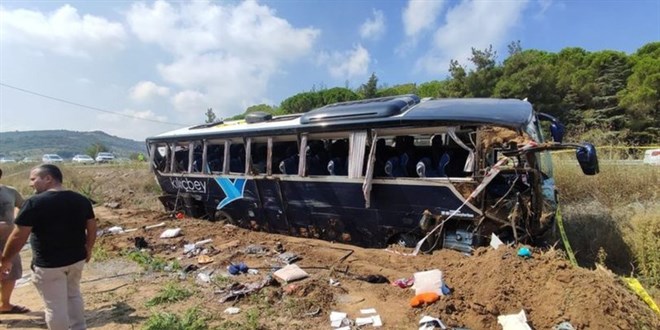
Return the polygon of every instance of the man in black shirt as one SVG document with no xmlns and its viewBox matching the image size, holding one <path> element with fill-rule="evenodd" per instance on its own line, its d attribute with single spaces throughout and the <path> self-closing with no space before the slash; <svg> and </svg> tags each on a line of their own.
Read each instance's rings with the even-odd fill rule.
<svg viewBox="0 0 660 330">
<path fill-rule="evenodd" d="M 62 186 L 62 174 L 59 168 L 51 164 L 43 164 L 33 169 L 30 174 L 30 184 L 35 190 L 36 194 L 25 202 L 15 221 L 16 227 L 12 232 L 5 247 L 0 264 L 0 275 L 8 274 L 12 269 L 11 258 L 18 253 L 29 237 L 33 253 L 33 273 L 32 280 L 45 303 L 46 321 L 50 330 L 70 329 L 74 330 L 85 329 L 84 306 L 80 289 L 80 280 L 85 262 L 89 261 L 96 238 L 96 222 L 91 203 L 87 198 L 73 191 L 64 190 Z"/>
</svg>

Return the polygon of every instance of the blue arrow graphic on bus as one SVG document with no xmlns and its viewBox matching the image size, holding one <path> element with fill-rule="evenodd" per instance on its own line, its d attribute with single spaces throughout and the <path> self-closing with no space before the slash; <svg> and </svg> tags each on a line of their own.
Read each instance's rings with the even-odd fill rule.
<svg viewBox="0 0 660 330">
<path fill-rule="evenodd" d="M 221 209 L 228 204 L 238 199 L 243 198 L 244 190 L 246 179 L 242 178 L 238 178 L 232 181 L 232 180 L 225 178 L 215 178 L 215 179 L 223 191 L 226 197 L 218 204 L 217 209 Z"/>
</svg>

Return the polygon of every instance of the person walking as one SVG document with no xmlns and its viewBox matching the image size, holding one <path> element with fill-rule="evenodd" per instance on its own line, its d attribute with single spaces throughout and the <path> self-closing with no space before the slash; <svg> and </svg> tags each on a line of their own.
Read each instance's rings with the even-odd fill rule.
<svg viewBox="0 0 660 330">
<path fill-rule="evenodd" d="M 33 269 L 32 280 L 45 304 L 45 319 L 50 330 L 87 329 L 84 314 L 84 304 L 80 288 L 80 282 L 84 264 L 89 261 L 96 238 L 96 219 L 89 199 L 78 193 L 63 189 L 62 185 L 63 177 L 59 168 L 51 164 L 43 164 L 33 168 L 29 175 L 30 186 L 34 188 L 36 195 L 26 200 L 15 221 L 16 226 L 10 236 L 0 259 L 0 275 L 9 274 L 12 269 L 11 259 L 18 253 L 29 237 L 33 253 L 32 265 Z"/>
<path fill-rule="evenodd" d="M 20 193 L 13 187 L 0 184 L 0 249 L 3 249 L 14 226 L 14 221 L 16 208 L 20 208 L 23 204 L 24 200 Z M 0 277 L 0 314 L 15 314 L 26 313 L 30 311 L 28 308 L 22 306 L 10 304 L 10 300 L 17 280 L 22 277 L 22 265 L 20 255 L 18 254 L 7 262 L 12 262 L 12 268 L 10 273 L 5 277 Z M 0 180 L 2 177 L 2 171 L 0 168 Z"/>
</svg>

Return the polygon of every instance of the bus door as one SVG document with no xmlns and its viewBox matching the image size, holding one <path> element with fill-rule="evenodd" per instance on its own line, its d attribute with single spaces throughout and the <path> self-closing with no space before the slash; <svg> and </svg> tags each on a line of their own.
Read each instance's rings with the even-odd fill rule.
<svg viewBox="0 0 660 330">
<path fill-rule="evenodd" d="M 277 178 L 271 178 L 259 180 L 255 180 L 257 185 L 262 209 L 265 222 L 266 221 L 271 232 L 275 232 L 284 234 L 288 234 L 290 228 L 287 217 L 286 204 L 283 199 L 280 180 Z"/>
</svg>

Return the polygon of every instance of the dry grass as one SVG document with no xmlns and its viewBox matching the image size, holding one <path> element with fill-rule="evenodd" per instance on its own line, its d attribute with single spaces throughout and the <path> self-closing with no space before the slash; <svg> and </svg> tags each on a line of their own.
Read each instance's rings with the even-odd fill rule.
<svg viewBox="0 0 660 330">
<path fill-rule="evenodd" d="M 611 269 L 620 274 L 629 274 L 633 271 L 647 285 L 660 287 L 660 167 L 645 165 L 629 165 L 601 162 L 601 172 L 595 176 L 584 176 L 575 161 L 561 160 L 555 162 L 555 175 L 569 239 L 581 264 L 591 267 L 600 259 Z"/>
</svg>

